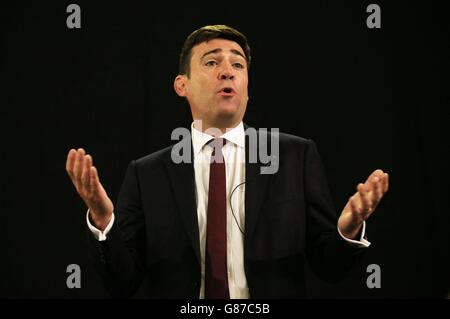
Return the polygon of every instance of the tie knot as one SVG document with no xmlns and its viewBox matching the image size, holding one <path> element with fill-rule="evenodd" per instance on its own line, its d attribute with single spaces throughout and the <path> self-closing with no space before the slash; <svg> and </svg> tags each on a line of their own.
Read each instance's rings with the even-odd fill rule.
<svg viewBox="0 0 450 319">
<path fill-rule="evenodd" d="M 215 152 L 216 149 L 221 150 L 222 148 L 226 143 L 226 139 L 222 138 L 214 138 L 207 142 L 208 145 L 212 147 Z"/>
<path fill-rule="evenodd" d="M 215 138 L 211 140 L 206 143 L 213 148 L 213 151 L 211 157 L 211 162 L 222 163 L 223 163 L 223 155 L 221 150 L 226 143 L 226 139 L 222 138 Z"/>
</svg>

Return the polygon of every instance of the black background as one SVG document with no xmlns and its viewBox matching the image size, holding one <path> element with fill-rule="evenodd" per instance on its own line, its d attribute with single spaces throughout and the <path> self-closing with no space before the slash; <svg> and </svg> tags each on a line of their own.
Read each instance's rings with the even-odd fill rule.
<svg viewBox="0 0 450 319">
<path fill-rule="evenodd" d="M 329 285 L 307 272 L 309 295 L 314 298 L 445 298 L 450 291 L 449 212 L 443 207 L 448 201 L 448 143 L 444 136 L 444 107 L 449 101 L 444 84 L 445 52 L 449 37 L 449 23 L 443 7 L 433 2 L 375 1 L 381 8 L 381 29 L 368 29 L 366 23 L 368 1 L 314 1 L 286 2 L 164 2 L 59 1 L 49 4 L 43 1 L 1 7 L 2 37 L 1 151 L 0 298 L 102 298 L 108 296 L 87 258 L 85 216 L 86 208 L 76 193 L 65 171 L 65 161 L 69 148 L 83 147 L 92 155 L 108 193 L 115 201 L 128 161 L 168 146 L 173 128 L 190 126 L 191 119 L 188 105 L 174 93 L 172 83 L 177 74 L 178 52 L 185 38 L 192 30 L 207 24 L 229 24 L 247 35 L 252 49 L 253 61 L 250 70 L 250 100 L 244 122 L 256 127 L 277 128 L 281 131 L 313 139 L 317 144 L 324 163 L 335 203 L 339 212 L 359 182 L 378 167 L 390 173 L 391 187 L 383 202 L 368 222 L 367 234 L 372 244 L 362 263 L 349 278 L 336 285 Z M 366 285 L 366 266 L 374 263 L 381 266 L 381 289 L 369 289 Z M 82 284 L 80 289 L 68 289 L 66 267 L 73 263 L 81 266 Z M 66 7 L 72 2 L 81 6 L 81 29 L 68 29 Z"/>
</svg>

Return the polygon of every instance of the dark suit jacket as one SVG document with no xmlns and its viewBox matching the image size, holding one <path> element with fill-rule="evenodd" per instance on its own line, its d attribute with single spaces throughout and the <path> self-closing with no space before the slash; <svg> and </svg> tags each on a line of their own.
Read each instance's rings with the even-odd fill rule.
<svg viewBox="0 0 450 319">
<path fill-rule="evenodd" d="M 248 163 L 248 142 L 246 144 L 245 229 L 244 249 L 245 271 L 251 298 L 297 298 L 305 296 L 304 261 L 306 256 L 315 273 L 325 280 L 332 282 L 344 277 L 363 249 L 354 248 L 344 241 L 337 232 L 337 219 L 319 155 L 313 141 L 290 135 L 280 133 L 279 146 L 279 169 L 276 174 L 268 175 L 260 174 L 261 163 Z M 171 159 L 171 146 L 155 153 L 131 162 L 126 173 L 115 210 L 116 221 L 105 241 L 99 242 L 89 233 L 91 255 L 107 286 L 114 296 L 127 297 L 135 293 L 146 277 L 144 289 L 149 298 L 198 298 L 201 278 L 200 250 L 195 193 L 194 169 L 192 163 L 174 164 Z M 267 135 L 258 137 L 267 140 Z"/>
</svg>

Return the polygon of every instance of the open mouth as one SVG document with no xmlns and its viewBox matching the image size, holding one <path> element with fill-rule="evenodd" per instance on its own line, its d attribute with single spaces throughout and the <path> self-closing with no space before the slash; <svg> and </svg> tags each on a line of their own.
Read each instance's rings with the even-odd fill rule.
<svg viewBox="0 0 450 319">
<path fill-rule="evenodd" d="M 230 87 L 224 87 L 226 88 L 222 88 L 219 92 L 219 94 L 223 95 L 228 96 L 234 95 L 235 93 L 234 89 Z"/>
</svg>

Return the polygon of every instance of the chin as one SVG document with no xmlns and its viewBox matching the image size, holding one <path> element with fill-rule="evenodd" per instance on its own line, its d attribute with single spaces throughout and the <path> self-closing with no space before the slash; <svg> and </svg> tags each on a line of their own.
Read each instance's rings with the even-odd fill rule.
<svg viewBox="0 0 450 319">
<path fill-rule="evenodd" d="M 238 113 L 239 109 L 239 105 L 237 105 L 234 103 L 222 103 L 218 105 L 217 106 L 217 111 L 218 115 L 229 116 L 234 116 Z"/>
<path fill-rule="evenodd" d="M 215 119 L 215 127 L 225 127 L 230 128 L 238 122 L 241 115 L 241 111 L 242 109 L 240 105 L 236 103 L 229 103 L 233 101 L 221 101 L 222 103 L 216 104 L 216 108 L 213 116 Z"/>
<path fill-rule="evenodd" d="M 218 119 L 222 119 L 224 121 L 228 121 L 232 120 L 236 118 L 238 114 L 238 110 L 235 108 L 229 108 L 225 109 L 222 109 L 216 114 Z"/>
</svg>

